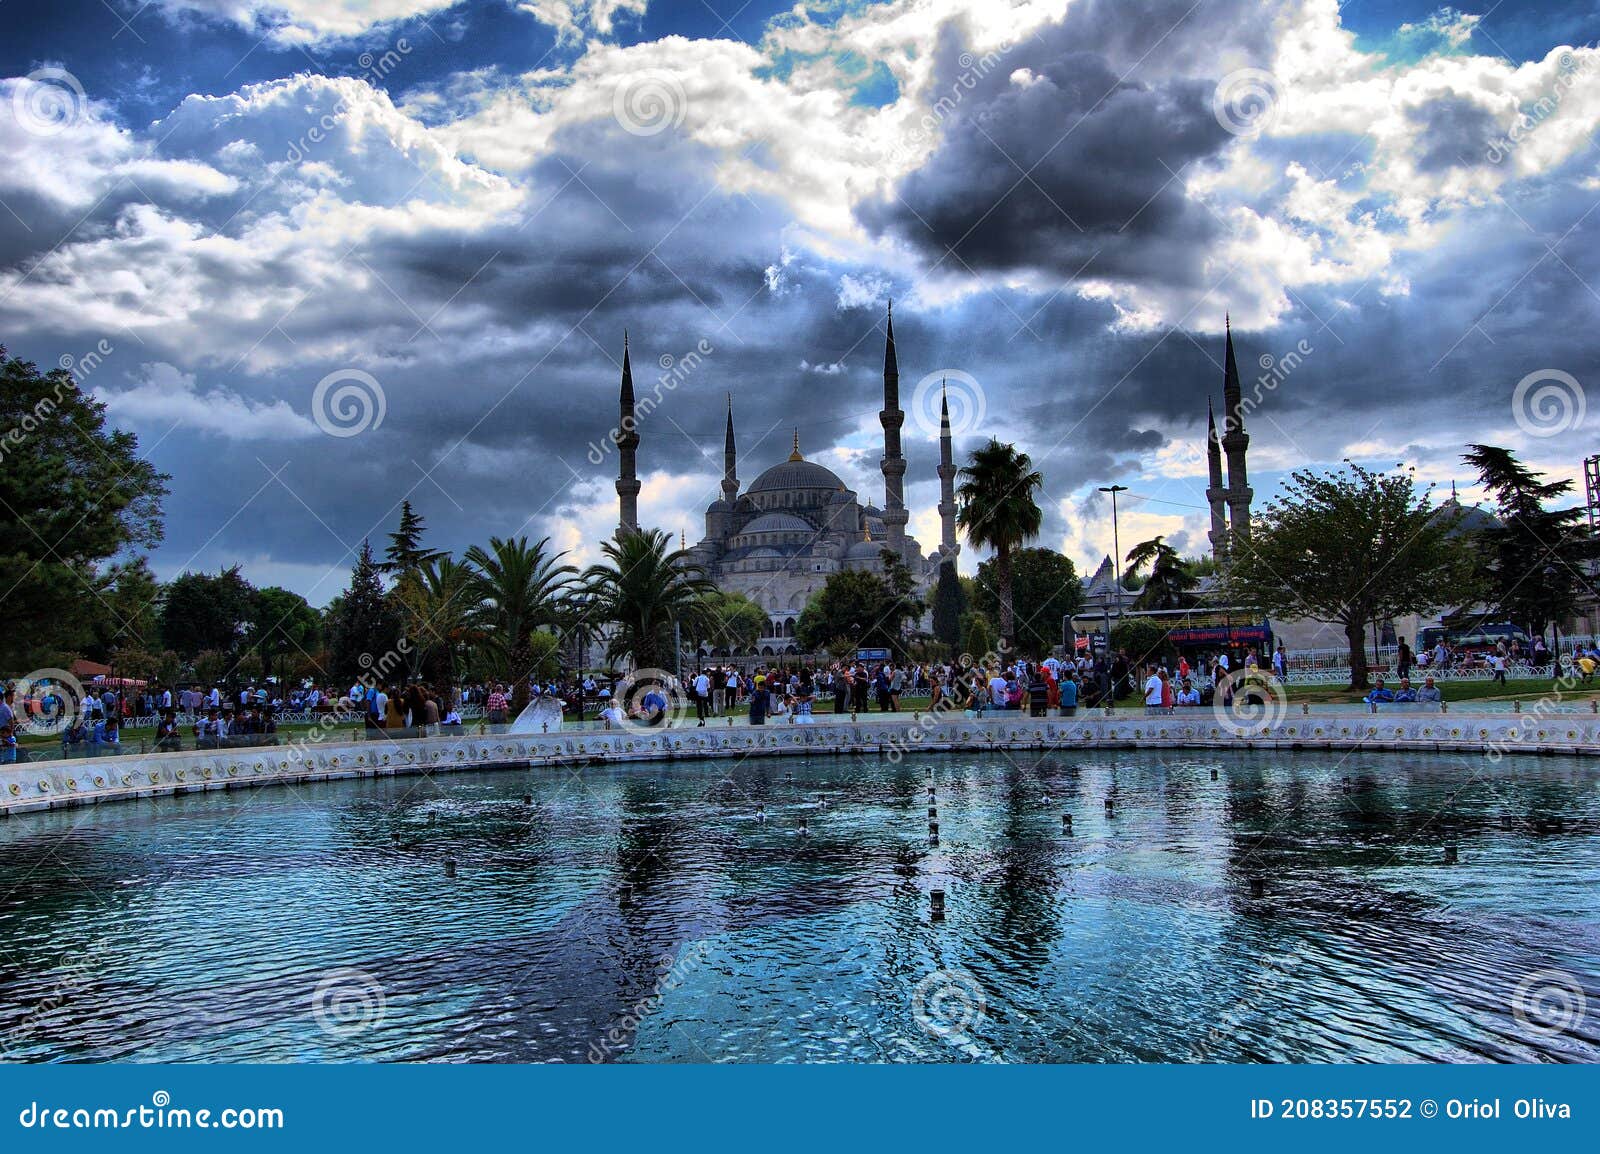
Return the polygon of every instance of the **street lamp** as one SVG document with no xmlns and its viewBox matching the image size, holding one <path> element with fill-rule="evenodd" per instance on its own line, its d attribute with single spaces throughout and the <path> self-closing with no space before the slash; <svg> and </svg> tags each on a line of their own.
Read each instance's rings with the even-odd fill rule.
<svg viewBox="0 0 1600 1154">
<path fill-rule="evenodd" d="M 1119 622 L 1123 612 L 1121 597 L 1120 564 L 1121 560 L 1118 525 L 1117 493 L 1128 491 L 1128 487 L 1117 484 L 1099 487 L 1097 491 L 1111 494 L 1113 509 L 1113 527 L 1114 541 L 1113 552 L 1115 583 L 1115 593 L 1117 604 Z"/>
</svg>

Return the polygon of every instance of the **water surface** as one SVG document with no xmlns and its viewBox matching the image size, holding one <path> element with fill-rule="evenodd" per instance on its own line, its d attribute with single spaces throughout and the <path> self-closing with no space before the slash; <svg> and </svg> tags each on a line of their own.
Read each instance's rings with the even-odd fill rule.
<svg viewBox="0 0 1600 1154">
<path fill-rule="evenodd" d="M 13 1060 L 160 1061 L 408 1060 L 413 1061 L 1591 1061 L 1600 1056 L 1599 771 L 1576 759 L 1314 754 L 1057 753 L 946 754 L 897 765 L 875 758 L 761 759 L 395 778 L 146 800 L 0 820 L 0 1044 Z M 935 786 L 941 840 L 928 840 L 928 785 Z M 945 920 L 930 917 L 931 890 L 946 892 Z"/>
</svg>

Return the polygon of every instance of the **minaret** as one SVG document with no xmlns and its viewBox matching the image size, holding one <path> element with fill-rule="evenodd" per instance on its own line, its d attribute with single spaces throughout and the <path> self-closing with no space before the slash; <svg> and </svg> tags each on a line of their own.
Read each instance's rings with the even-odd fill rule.
<svg viewBox="0 0 1600 1154">
<path fill-rule="evenodd" d="M 903 502 L 903 478 L 906 466 L 901 450 L 901 429 L 905 417 L 899 405 L 899 378 L 892 323 L 892 301 L 889 306 L 884 368 L 884 406 L 879 415 L 884 432 L 885 447 L 881 465 L 885 483 L 885 500 L 882 518 L 887 531 L 888 547 L 900 556 L 904 556 L 904 530 L 909 518 Z"/>
<path fill-rule="evenodd" d="M 736 470 L 736 456 L 735 437 L 730 392 L 728 399 L 725 439 L 725 470 L 721 488 L 723 499 L 731 505 L 736 501 L 738 493 L 738 480 Z"/>
<path fill-rule="evenodd" d="M 1231 335 L 1231 323 L 1225 318 L 1227 329 L 1224 390 L 1225 412 L 1225 430 L 1221 440 L 1222 448 L 1226 456 L 1228 477 L 1227 494 L 1230 527 L 1233 540 L 1247 543 L 1250 538 L 1250 510 L 1253 493 L 1248 484 L 1245 455 L 1250 441 L 1244 427 L 1244 412 L 1241 387 Z"/>
<path fill-rule="evenodd" d="M 1224 486 L 1221 447 L 1210 399 L 1208 398 L 1207 456 L 1208 464 L 1208 486 L 1205 496 L 1209 504 L 1211 525 L 1209 535 L 1214 560 L 1220 565 L 1226 562 L 1228 550 L 1226 507 L 1227 492 Z"/>
<path fill-rule="evenodd" d="M 635 398 L 631 374 L 627 335 L 625 331 L 620 398 L 620 411 L 617 440 L 620 460 L 620 468 L 616 488 L 619 498 L 619 526 L 617 536 L 619 540 L 627 535 L 638 532 L 637 499 L 641 486 L 636 476 L 636 450 L 640 440 L 636 427 L 635 412 Z"/>
<path fill-rule="evenodd" d="M 957 471 L 953 461 L 952 435 L 949 417 L 947 399 L 942 381 L 941 386 L 940 459 L 937 471 L 941 486 L 941 496 L 938 509 L 941 519 L 941 542 L 940 551 L 942 559 L 953 563 L 961 549 L 956 534 L 956 508 L 954 492 L 954 481 Z"/>
</svg>

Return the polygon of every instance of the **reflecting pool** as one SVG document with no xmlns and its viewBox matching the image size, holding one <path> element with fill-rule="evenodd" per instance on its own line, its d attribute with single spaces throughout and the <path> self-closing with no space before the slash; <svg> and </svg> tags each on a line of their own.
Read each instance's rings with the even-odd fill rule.
<svg viewBox="0 0 1600 1154">
<path fill-rule="evenodd" d="M 235 1061 L 1593 1061 L 1600 1057 L 1600 766 L 1583 760 L 1454 756 L 1062 752 L 928 755 L 896 765 L 876 758 L 760 758 L 397 778 L 154 799 L 0 820 L 0 1045 L 10 1060 Z"/>
</svg>

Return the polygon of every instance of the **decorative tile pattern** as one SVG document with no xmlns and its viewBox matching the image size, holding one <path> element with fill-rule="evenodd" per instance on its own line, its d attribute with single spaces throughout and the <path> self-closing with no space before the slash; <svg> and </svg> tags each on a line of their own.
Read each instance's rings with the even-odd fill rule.
<svg viewBox="0 0 1600 1154">
<path fill-rule="evenodd" d="M 1097 715 L 1068 723 L 1030 718 L 924 717 L 885 723 L 817 721 L 813 726 L 675 730 L 654 735 L 577 731 L 507 740 L 504 735 L 439 737 L 390 743 L 330 742 L 245 754 L 242 763 L 216 751 L 132 754 L 94 759 L 92 770 L 80 761 L 0 765 L 0 813 L 206 789 L 251 788 L 277 780 L 293 781 L 571 763 L 571 759 L 637 761 L 680 757 L 739 758 L 751 755 L 833 753 L 849 755 L 899 750 L 1020 749 L 1152 746 L 1209 749 L 1271 748 L 1305 739 L 1325 748 L 1438 749 L 1479 753 L 1535 752 L 1591 755 L 1600 752 L 1600 718 L 1556 728 L 1536 717 L 1469 716 L 1449 728 L 1427 716 L 1386 718 L 1376 725 L 1361 711 L 1320 724 L 1281 720 L 1243 736 L 1209 723 L 1210 718 L 1129 721 Z"/>
</svg>

